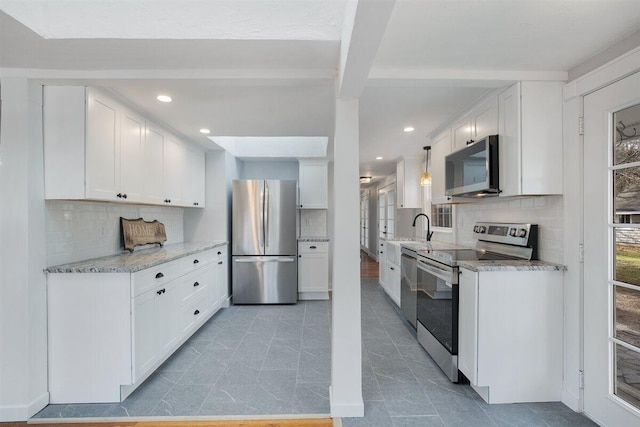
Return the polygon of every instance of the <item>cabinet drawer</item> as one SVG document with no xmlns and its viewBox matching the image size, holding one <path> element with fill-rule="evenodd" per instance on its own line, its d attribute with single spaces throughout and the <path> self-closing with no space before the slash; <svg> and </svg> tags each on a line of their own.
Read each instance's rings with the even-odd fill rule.
<svg viewBox="0 0 640 427">
<path fill-rule="evenodd" d="M 201 292 L 195 299 L 181 308 L 179 314 L 179 335 L 181 336 L 191 331 L 200 320 L 206 317 L 211 309 L 209 305 L 209 300 L 206 292 Z"/>
<path fill-rule="evenodd" d="M 299 253 L 328 253 L 328 242 L 299 242 L 298 249 Z"/>
<path fill-rule="evenodd" d="M 206 268 L 191 273 L 181 278 L 178 287 L 177 299 L 181 305 L 182 304 L 186 303 L 194 298 L 198 298 L 211 283 L 214 274 L 212 268 Z"/>
<path fill-rule="evenodd" d="M 182 274 L 186 274 L 212 262 L 216 256 L 216 252 L 212 250 L 208 250 L 200 253 L 190 255 L 180 259 L 181 271 Z"/>
<path fill-rule="evenodd" d="M 132 274 L 132 291 L 134 297 L 142 294 L 152 289 L 157 286 L 165 283 L 179 276 L 180 274 L 180 265 L 178 261 L 170 261 L 172 262 L 165 263 L 146 269 L 136 272 Z"/>
</svg>

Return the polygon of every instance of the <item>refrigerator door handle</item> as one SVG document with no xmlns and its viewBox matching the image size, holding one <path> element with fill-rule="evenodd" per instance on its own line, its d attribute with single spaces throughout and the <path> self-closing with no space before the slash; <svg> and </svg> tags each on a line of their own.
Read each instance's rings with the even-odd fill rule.
<svg viewBox="0 0 640 427">
<path fill-rule="evenodd" d="M 265 247 L 264 254 L 268 253 L 267 248 L 269 247 L 270 219 L 270 193 L 269 188 L 268 181 L 265 180 L 265 193 L 264 200 L 265 198 L 264 207 L 264 219 Z"/>
<path fill-rule="evenodd" d="M 293 262 L 297 259 L 290 257 L 271 257 L 267 258 L 257 257 L 243 257 L 241 258 L 235 258 L 235 263 L 252 263 L 261 262 L 265 263 L 270 262 Z"/>
</svg>

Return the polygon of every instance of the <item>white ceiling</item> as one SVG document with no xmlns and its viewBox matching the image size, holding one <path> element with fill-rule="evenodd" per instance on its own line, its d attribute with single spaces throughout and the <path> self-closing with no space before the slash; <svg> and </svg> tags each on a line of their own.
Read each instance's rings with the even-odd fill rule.
<svg viewBox="0 0 640 427">
<path fill-rule="evenodd" d="M 93 1 L 26 1 L 0 0 L 0 33 L 0 67 L 48 70 L 39 72 L 43 82 L 106 85 L 186 137 L 201 144 L 212 144 L 197 130 L 206 126 L 217 136 L 328 136 L 332 150 L 335 79 L 340 62 L 340 37 L 355 7 L 345 8 L 346 0 L 235 0 Z M 401 155 L 422 155 L 426 136 L 490 89 L 506 85 L 517 79 L 565 79 L 567 71 L 600 51 L 640 29 L 640 0 L 396 0 L 360 99 L 360 135 L 361 175 L 383 176 L 395 171 L 395 160 Z M 154 98 L 159 92 L 170 93 L 176 101 L 160 105 Z M 417 129 L 411 135 L 401 131 L 408 124 Z M 374 0 L 388 5 L 395 0 Z"/>
</svg>

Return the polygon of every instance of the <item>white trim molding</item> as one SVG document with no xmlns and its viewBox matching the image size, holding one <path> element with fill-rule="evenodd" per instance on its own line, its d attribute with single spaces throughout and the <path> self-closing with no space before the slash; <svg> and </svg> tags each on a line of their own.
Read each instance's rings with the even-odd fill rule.
<svg viewBox="0 0 640 427">
<path fill-rule="evenodd" d="M 26 421 L 48 405 L 49 401 L 49 393 L 47 392 L 39 396 L 28 404 L 24 405 L 4 406 L 0 406 L 0 422 L 7 422 Z"/>
</svg>

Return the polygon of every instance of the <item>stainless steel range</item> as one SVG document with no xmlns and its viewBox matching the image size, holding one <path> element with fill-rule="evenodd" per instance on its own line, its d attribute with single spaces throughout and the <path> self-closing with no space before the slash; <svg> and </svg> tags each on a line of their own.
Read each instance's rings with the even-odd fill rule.
<svg viewBox="0 0 640 427">
<path fill-rule="evenodd" d="M 459 264 L 465 261 L 488 261 L 514 259 L 537 259 L 537 224 L 492 223 L 482 222 L 474 225 L 473 234 L 477 241 L 476 248 L 449 247 L 447 248 L 425 245 L 426 249 L 420 249 L 416 246 L 403 248 L 402 268 L 403 272 L 401 295 L 402 312 L 410 323 L 416 328 L 418 341 L 438 364 L 453 382 L 458 382 L 459 378 L 457 361 L 458 345 L 458 286 Z M 411 307 L 415 302 L 415 310 Z"/>
</svg>

